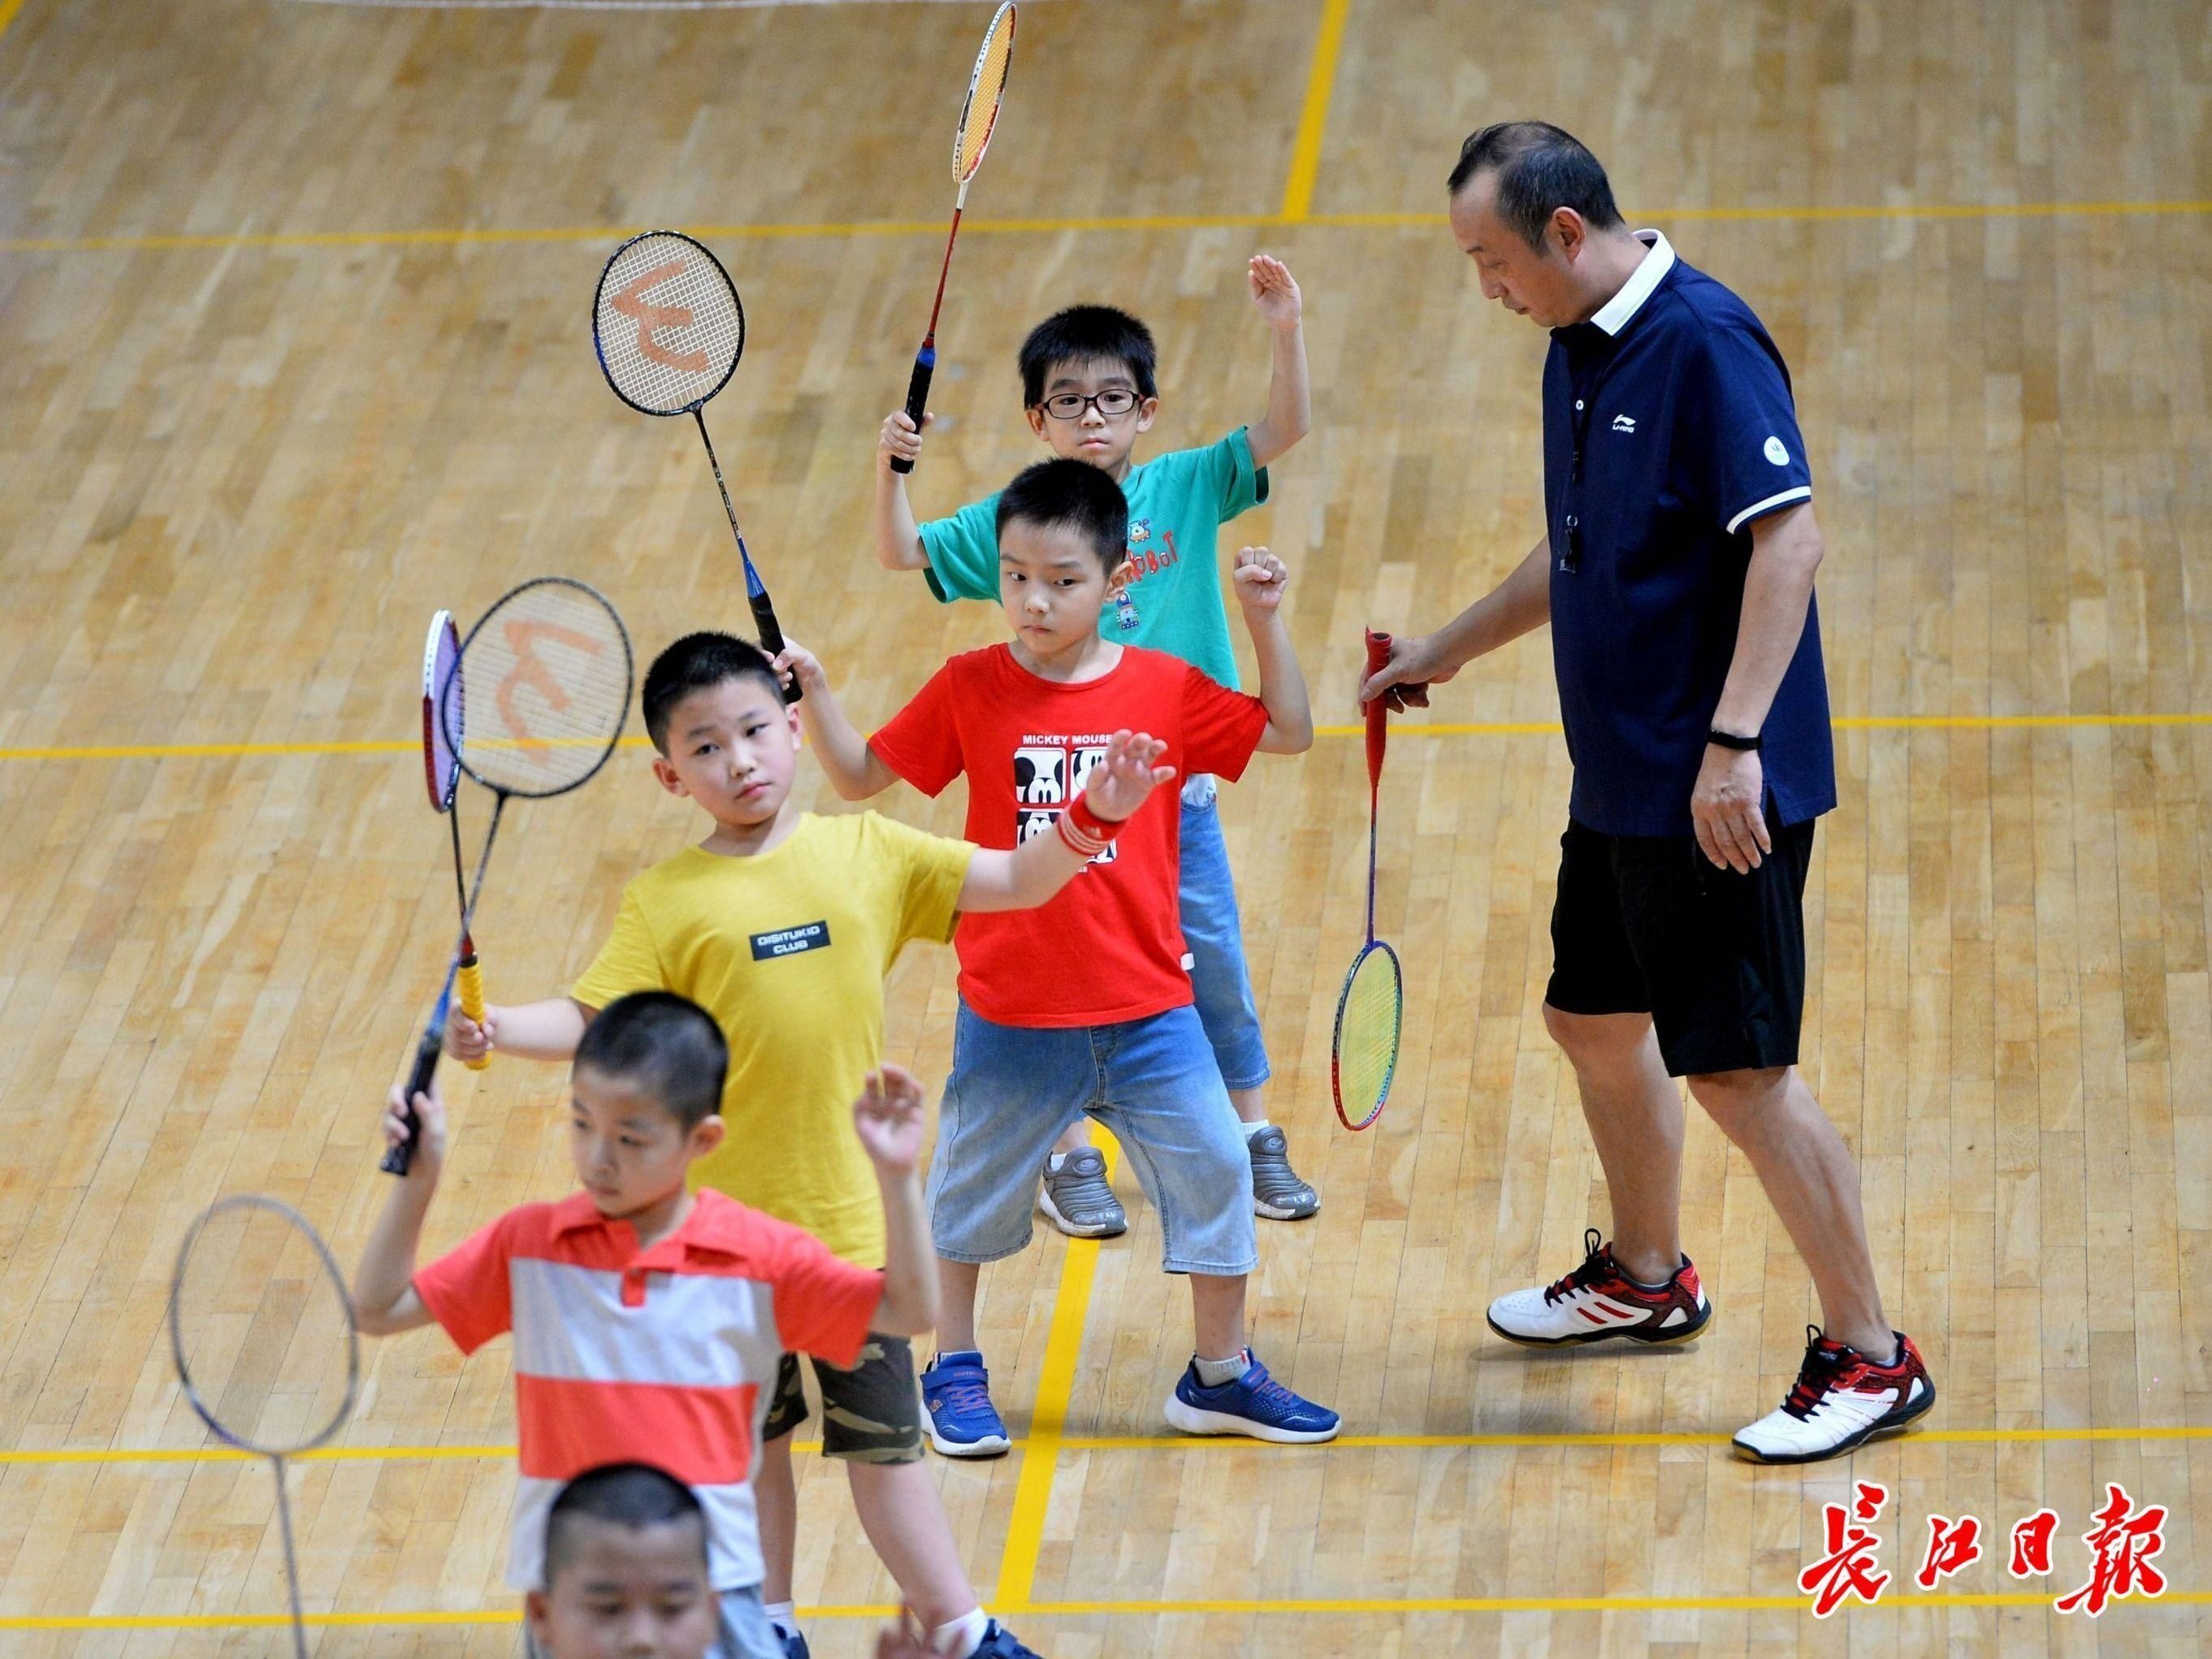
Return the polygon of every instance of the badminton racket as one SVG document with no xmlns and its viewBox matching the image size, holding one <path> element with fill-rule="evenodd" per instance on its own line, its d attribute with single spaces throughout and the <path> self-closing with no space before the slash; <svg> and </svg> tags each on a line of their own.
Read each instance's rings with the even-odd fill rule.
<svg viewBox="0 0 2212 1659">
<path fill-rule="evenodd" d="M 975 64 L 956 131 L 951 161 L 957 194 L 927 331 L 915 361 L 904 408 L 917 433 L 922 425 L 936 360 L 935 334 L 968 189 L 989 146 L 1009 73 L 1017 15 L 1014 0 L 1004 0 L 994 13 Z M 910 473 L 914 463 L 904 456 L 893 456 L 890 465 L 896 473 Z"/>
<path fill-rule="evenodd" d="M 461 914 L 459 936 L 439 997 L 417 1048 L 403 1109 L 410 1137 L 389 1149 L 380 1166 L 389 1174 L 404 1176 L 412 1160 L 415 1096 L 427 1091 L 435 1071 L 456 986 L 502 815 L 511 798 L 548 799 L 574 790 L 597 773 L 611 753 L 625 721 L 633 681 L 633 660 L 628 633 L 611 603 L 588 585 L 563 577 L 540 577 L 508 592 L 478 620 L 464 641 L 436 713 L 457 768 L 494 793 L 494 808 Z M 458 691 L 465 682 L 476 687 L 482 700 L 474 717 L 465 720 Z"/>
<path fill-rule="evenodd" d="M 654 230 L 633 238 L 617 247 L 603 270 L 593 303 L 593 339 L 599 362 L 612 391 L 632 409 L 657 416 L 690 415 L 695 419 L 742 562 L 748 599 L 762 648 L 773 657 L 784 650 L 784 640 L 770 597 L 751 559 L 703 416 L 704 406 L 728 383 L 743 353 L 746 325 L 739 296 L 724 266 L 702 244 L 678 232 Z M 787 703 L 800 700 L 796 676 L 783 691 Z"/>
<path fill-rule="evenodd" d="M 1388 1100 L 1398 1059 L 1402 1021 L 1402 975 L 1394 948 L 1375 935 L 1379 785 L 1387 745 L 1388 710 L 1382 696 L 1365 704 L 1365 759 L 1371 789 L 1364 942 L 1346 977 L 1337 1008 L 1332 1044 L 1332 1085 L 1335 1109 L 1347 1129 L 1364 1130 L 1378 1119 Z M 1366 634 L 1367 667 L 1370 677 L 1389 663 L 1390 636 L 1370 629 Z"/>
<path fill-rule="evenodd" d="M 186 1401 L 211 1431 L 226 1444 L 268 1459 L 275 1473 L 277 1509 L 295 1654 L 308 1654 L 285 1462 L 325 1443 L 336 1435 L 354 1408 L 360 1386 L 359 1341 L 353 1310 L 338 1265 L 322 1238 L 300 1212 L 273 1199 L 252 1194 L 224 1197 L 200 1215 L 185 1235 L 174 1264 L 167 1312 L 173 1361 Z"/>
<path fill-rule="evenodd" d="M 450 612 L 441 609 L 434 613 L 424 651 L 422 715 L 425 781 L 433 811 L 445 818 L 449 828 L 458 914 L 466 915 L 467 901 L 456 797 L 459 772 L 438 711 L 441 699 L 449 695 L 454 705 L 456 726 L 465 726 L 465 700 L 459 678 L 459 635 Z M 464 933 L 456 991 L 466 1017 L 481 1025 L 484 1014 L 480 966 L 473 939 Z M 490 1060 L 488 1054 L 465 1062 L 473 1070 L 485 1070 Z"/>
</svg>

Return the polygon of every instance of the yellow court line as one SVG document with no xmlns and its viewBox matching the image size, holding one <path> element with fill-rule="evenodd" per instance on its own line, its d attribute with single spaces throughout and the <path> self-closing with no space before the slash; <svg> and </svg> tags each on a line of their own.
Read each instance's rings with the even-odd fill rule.
<svg viewBox="0 0 2212 1659">
<path fill-rule="evenodd" d="M 0 748 L 0 762 L 408 754 L 419 751 L 419 739 L 14 746 Z M 1832 718 L 1832 728 L 1841 731 L 1966 730 L 2159 727 L 2212 725 L 2212 713 L 2180 714 L 1866 716 Z M 1520 722 L 1394 722 L 1393 735 L 1400 738 L 1557 735 L 1564 729 L 1558 721 Z M 1362 725 L 1317 725 L 1317 737 L 1356 738 L 1364 734 Z M 647 737 L 633 735 L 620 738 L 617 747 L 636 750 L 650 746 Z"/>
<path fill-rule="evenodd" d="M 1065 1270 L 1048 1346 L 1036 1423 L 1055 1425 L 1048 1443 L 1039 1432 L 1013 1440 L 1013 1449 L 1049 1466 L 1052 1457 L 1035 1455 L 1041 1451 L 1255 1450 L 1256 1443 L 1234 1437 L 1085 1436 L 1060 1433 L 1096 1267 L 1095 1240 L 1089 1261 L 1072 1274 Z M 1348 1435 L 1306 1450 L 1673 1447 L 1727 1445 L 1732 1437 L 1722 1432 L 1498 1432 L 1449 1435 Z M 1893 1443 L 1893 1446 L 2097 1442 L 2188 1442 L 2212 1440 L 2212 1425 L 2131 1426 L 1918 1430 Z M 97 1448 L 0 1449 L 0 1466 L 257 1462 L 260 1455 L 212 1445 L 205 1448 Z M 291 1462 L 459 1461 L 512 1459 L 517 1448 L 508 1445 L 331 1447 L 303 1454 Z M 794 1450 L 818 1452 L 819 1441 L 799 1441 Z M 1297 1449 L 1267 1449 L 1269 1456 L 1299 1455 Z"/>
<path fill-rule="evenodd" d="M 1286 225 L 1304 222 L 1309 218 L 1333 94 L 1349 0 L 1324 0 L 1301 112 L 1294 139 L 1280 217 Z"/>
<path fill-rule="evenodd" d="M 1060 1445 L 1094 1285 L 1099 1248 L 1097 1239 L 1068 1239 L 1028 1437 L 1020 1444 L 1021 1468 L 1010 1514 L 993 1607 L 1012 1613 L 1027 1608 L 1031 1595 Z M 1096 1136 L 1110 1180 L 1119 1150 L 1110 1135 L 1102 1131 Z"/>
<path fill-rule="evenodd" d="M 1059 1601 L 1032 1603 L 1018 1610 L 1032 1616 L 1285 1615 L 1393 1615 L 1449 1613 L 1767 1610 L 1810 1612 L 1811 1598 L 1797 1595 L 1716 1595 L 1667 1596 L 1444 1597 Z M 290 1623 L 287 1613 L 233 1613 L 0 1616 L 0 1631 L 143 1631 L 230 1628 L 280 1628 Z M 302 1622 L 315 1628 L 513 1625 L 520 1621 L 519 1608 L 480 1610 L 307 1613 Z M 1874 1603 L 1847 1601 L 1842 1614 L 1994 1607 L 2050 1607 L 2063 1591 L 1946 1592 L 1888 1595 Z M 2106 1608 L 2212 1605 L 2212 1591 L 2169 1590 L 2159 1596 L 2119 1596 Z M 798 1607 L 799 1617 L 821 1620 L 880 1619 L 896 1615 L 891 1606 L 836 1605 Z"/>
<path fill-rule="evenodd" d="M 617 242 L 641 227 L 606 225 L 561 227 L 475 227 L 262 233 L 153 233 L 134 235 L 16 237 L 0 239 L 0 252 L 21 253 L 476 246 L 514 243 Z M 1640 222 L 1765 222 L 2046 217 L 2051 218 L 2212 215 L 2212 200 L 2175 200 L 1691 207 L 1644 210 L 1633 216 Z M 1324 214 L 1237 213 L 1071 217 L 1039 216 L 963 221 L 963 232 L 971 236 L 1258 228 L 1389 229 L 1442 227 L 1444 216 L 1429 211 Z M 942 235 L 942 221 L 869 221 L 672 226 L 703 240 L 800 240 Z"/>
<path fill-rule="evenodd" d="M 3 36 L 21 9 L 24 0 L 0 0 L 0 36 Z"/>
</svg>

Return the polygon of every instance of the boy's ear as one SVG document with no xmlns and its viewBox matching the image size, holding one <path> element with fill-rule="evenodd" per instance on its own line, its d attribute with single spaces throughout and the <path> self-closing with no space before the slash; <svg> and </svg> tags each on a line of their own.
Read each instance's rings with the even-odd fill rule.
<svg viewBox="0 0 2212 1659">
<path fill-rule="evenodd" d="M 547 1591 L 542 1589 L 526 1591 L 525 1601 L 525 1620 L 538 1649 L 548 1652 L 551 1650 L 552 1633 L 550 1627 L 550 1608 Z"/>
<path fill-rule="evenodd" d="M 1135 578 L 1135 569 L 1133 560 L 1128 556 L 1125 549 L 1123 557 L 1108 573 L 1106 581 L 1106 597 L 1109 601 L 1119 596 Z"/>
<path fill-rule="evenodd" d="M 652 763 L 653 774 L 666 792 L 678 798 L 689 798 L 689 789 L 665 757 L 656 754 Z"/>
<path fill-rule="evenodd" d="M 793 753 L 799 752 L 804 749 L 804 735 L 800 717 L 796 706 L 787 706 L 786 712 Z"/>
<path fill-rule="evenodd" d="M 726 1131 L 724 1121 L 719 1113 L 712 1113 L 692 1127 L 689 1139 L 687 1162 L 709 1155 L 723 1143 Z"/>
<path fill-rule="evenodd" d="M 1148 431 L 1155 421 L 1159 405 L 1159 398 L 1155 396 L 1144 398 L 1138 406 L 1137 414 L 1136 430 L 1140 434 Z"/>
<path fill-rule="evenodd" d="M 1024 412 L 1025 418 L 1034 435 L 1041 439 L 1047 438 L 1046 414 L 1041 406 L 1025 406 Z"/>
</svg>

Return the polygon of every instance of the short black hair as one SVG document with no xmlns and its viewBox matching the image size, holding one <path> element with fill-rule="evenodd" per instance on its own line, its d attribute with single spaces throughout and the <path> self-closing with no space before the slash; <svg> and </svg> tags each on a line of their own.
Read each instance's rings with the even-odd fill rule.
<svg viewBox="0 0 2212 1659">
<path fill-rule="evenodd" d="M 1128 556 L 1128 515 L 1127 500 L 1118 483 L 1104 470 L 1075 459 L 1058 458 L 1029 465 L 1001 492 L 996 510 L 995 533 L 1002 542 L 1008 524 L 1017 521 L 1043 526 L 1069 526 L 1083 535 L 1109 574 Z"/>
<path fill-rule="evenodd" d="M 727 633 L 712 630 L 690 633 L 671 644 L 654 659 L 646 675 L 641 698 L 647 732 L 658 752 L 667 755 L 669 724 L 675 707 L 690 694 L 739 678 L 757 678 L 776 694 L 781 707 L 781 685 L 770 658 L 757 645 Z"/>
<path fill-rule="evenodd" d="M 634 1530 L 689 1521 L 696 1522 L 702 1564 L 708 1559 L 708 1521 L 699 1499 L 688 1486 L 659 1468 L 644 1463 L 627 1462 L 599 1466 L 574 1477 L 556 1495 L 546 1516 L 543 1575 L 548 1589 L 571 1563 L 580 1522 L 600 1522 Z"/>
<path fill-rule="evenodd" d="M 1612 229 L 1623 224 L 1604 167 L 1585 145 L 1556 125 L 1537 120 L 1492 123 L 1468 137 L 1447 183 L 1453 197 L 1480 172 L 1497 175 L 1497 205 L 1500 216 L 1533 248 L 1542 252 L 1552 215 L 1560 207 L 1572 208 L 1593 230 Z"/>
<path fill-rule="evenodd" d="M 1126 368 L 1140 398 L 1157 397 L 1157 349 L 1152 334 L 1141 321 L 1118 308 L 1098 305 L 1078 305 L 1058 312 L 1031 330 L 1020 348 L 1017 360 L 1023 381 L 1024 406 L 1036 407 L 1042 403 L 1050 371 L 1057 365 L 1114 362 Z"/>
<path fill-rule="evenodd" d="M 574 1065 L 638 1086 L 675 1117 L 686 1133 L 719 1110 L 727 1073 L 728 1043 L 714 1018 L 695 1001 L 666 991 L 644 991 L 624 995 L 603 1008 L 586 1027 L 575 1052 Z"/>
</svg>

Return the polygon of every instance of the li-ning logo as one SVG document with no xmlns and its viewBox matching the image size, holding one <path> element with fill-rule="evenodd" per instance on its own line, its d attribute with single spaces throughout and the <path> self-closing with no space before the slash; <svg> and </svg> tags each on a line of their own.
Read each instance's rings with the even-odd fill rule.
<svg viewBox="0 0 2212 1659">
<path fill-rule="evenodd" d="M 1632 434 L 1636 430 L 1636 422 L 1633 417 L 1624 414 L 1615 416 L 1612 424 L 1612 429 L 1617 433 Z"/>
</svg>

